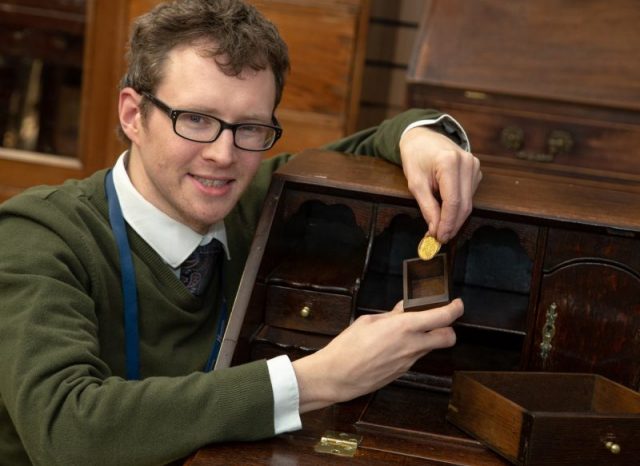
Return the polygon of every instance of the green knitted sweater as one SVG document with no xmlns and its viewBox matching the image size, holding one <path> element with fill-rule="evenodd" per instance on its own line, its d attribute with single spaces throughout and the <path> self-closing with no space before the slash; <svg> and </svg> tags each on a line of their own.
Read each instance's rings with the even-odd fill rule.
<svg viewBox="0 0 640 466">
<path fill-rule="evenodd" d="M 85 179 L 69 181 L 60 186 L 32 188 L 0 205 L 0 465 L 152 465 L 172 462 L 209 443 L 230 440 L 250 440 L 273 436 L 273 396 L 265 360 L 209 373 L 202 372 L 214 337 L 220 291 L 215 279 L 204 297 L 193 297 L 164 262 L 131 228 L 128 232 L 138 286 L 141 367 L 142 381 L 125 381 L 124 330 L 118 253 L 108 219 L 103 170 Z M 251 187 L 225 221 L 232 260 L 223 266 L 228 302 L 233 301 L 273 171 L 291 156 L 286 154 L 264 161 Z M 399 163 L 398 142 L 402 131 L 410 122 L 438 115 L 434 111 L 408 111 L 373 128 L 328 145 L 327 149 L 383 157 Z"/>
</svg>

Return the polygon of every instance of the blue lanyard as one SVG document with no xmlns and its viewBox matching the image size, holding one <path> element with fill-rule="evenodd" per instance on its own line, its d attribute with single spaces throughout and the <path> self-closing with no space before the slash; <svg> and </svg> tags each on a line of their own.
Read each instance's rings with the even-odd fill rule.
<svg viewBox="0 0 640 466">
<path fill-rule="evenodd" d="M 110 169 L 105 178 L 105 188 L 109 211 L 109 218 L 119 252 L 121 268 L 121 283 L 123 295 L 124 307 L 126 373 L 127 380 L 140 380 L 140 374 L 137 286 L 134 267 L 124 219 L 113 181 L 112 171 Z M 220 269 L 220 292 L 222 296 L 217 325 L 216 336 L 211 351 L 204 368 L 206 372 L 212 370 L 218 355 L 226 326 L 227 314 L 227 306 L 222 277 L 223 273 Z"/>
</svg>

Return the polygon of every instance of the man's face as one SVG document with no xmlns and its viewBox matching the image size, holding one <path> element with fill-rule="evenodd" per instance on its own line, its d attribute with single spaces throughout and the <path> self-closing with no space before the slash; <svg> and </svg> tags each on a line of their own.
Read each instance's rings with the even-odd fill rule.
<svg viewBox="0 0 640 466">
<path fill-rule="evenodd" d="M 168 115 L 154 106 L 150 106 L 145 124 L 138 123 L 139 132 L 132 145 L 128 168 L 131 181 L 144 198 L 171 217 L 202 233 L 206 232 L 210 226 L 224 218 L 232 209 L 255 175 L 262 157 L 262 152 L 245 151 L 234 146 L 232 132 L 225 129 L 213 143 L 199 143 L 184 139 L 174 133 L 171 120 Z M 275 78 L 270 70 L 256 71 L 246 70 L 238 77 L 226 76 L 218 67 L 213 59 L 200 56 L 193 47 L 177 47 L 169 54 L 165 67 L 165 76 L 154 95 L 173 109 L 188 110 L 211 115 L 230 123 L 258 123 L 271 124 L 275 95 Z"/>
</svg>

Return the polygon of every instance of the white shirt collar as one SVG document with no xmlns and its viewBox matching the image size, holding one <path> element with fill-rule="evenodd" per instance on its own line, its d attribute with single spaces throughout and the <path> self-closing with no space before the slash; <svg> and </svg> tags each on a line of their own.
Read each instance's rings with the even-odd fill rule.
<svg viewBox="0 0 640 466">
<path fill-rule="evenodd" d="M 138 235 L 150 245 L 168 265 L 175 269 L 179 268 L 182 263 L 199 245 L 208 243 L 214 238 L 218 239 L 223 244 L 228 258 L 230 258 L 224 221 L 220 221 L 212 226 L 207 234 L 203 235 L 170 217 L 146 200 L 135 188 L 131 182 L 126 169 L 126 163 L 129 152 L 125 151 L 118 159 L 113 169 L 113 179 L 115 188 L 125 220 Z"/>
</svg>

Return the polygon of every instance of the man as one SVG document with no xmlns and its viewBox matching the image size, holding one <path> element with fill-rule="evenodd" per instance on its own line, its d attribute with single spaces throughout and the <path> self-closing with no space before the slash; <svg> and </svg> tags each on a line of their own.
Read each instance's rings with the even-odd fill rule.
<svg viewBox="0 0 640 466">
<path fill-rule="evenodd" d="M 385 315 L 362 317 L 319 352 L 291 363 L 286 356 L 211 372 L 209 358 L 225 303 L 233 300 L 272 172 L 291 155 L 262 160 L 262 153 L 273 145 L 281 132 L 273 115 L 281 96 L 288 61 L 286 49 L 273 26 L 241 0 L 181 0 L 158 7 L 137 21 L 130 40 L 129 65 L 119 96 L 120 126 L 130 145 L 111 172 L 101 171 L 82 181 L 73 180 L 56 187 L 36 187 L 8 201 L 0 209 L 0 351 L 0 463 L 13 465 L 160 464 L 176 461 L 209 442 L 262 438 L 300 428 L 300 413 L 357 397 L 387 384 L 408 369 L 415 360 L 433 349 L 451 346 L 456 338 L 450 326 L 463 312 L 460 300 L 435 310 L 403 314 L 401 303 Z M 481 176 L 477 159 L 442 134 L 465 138 L 452 120 L 429 111 L 414 110 L 326 147 L 335 150 L 384 157 L 403 164 L 407 179 L 433 234 L 445 242 L 455 234 L 471 210 L 471 200 Z M 181 280 L 185 260 L 198 246 L 219 242 L 224 246 L 223 264 L 202 292 L 187 288 L 191 282 Z M 133 333 L 126 308 L 134 298 Z M 123 235 L 114 226 L 121 220 L 127 224 Z M 439 191 L 442 209 L 434 196 Z"/>
</svg>

